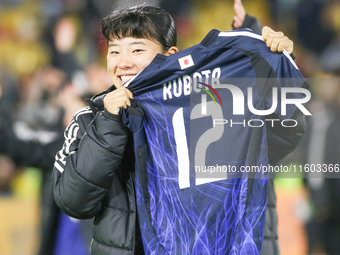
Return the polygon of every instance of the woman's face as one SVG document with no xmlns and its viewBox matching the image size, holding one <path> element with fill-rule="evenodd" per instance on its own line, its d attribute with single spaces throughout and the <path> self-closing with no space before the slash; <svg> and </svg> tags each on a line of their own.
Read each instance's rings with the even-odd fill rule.
<svg viewBox="0 0 340 255">
<path fill-rule="evenodd" d="M 118 88 L 122 87 L 124 83 L 133 78 L 134 77 L 147 66 L 148 66 L 157 54 L 157 53 L 164 54 L 160 43 L 148 39 L 142 38 L 127 37 L 120 39 L 114 39 L 109 41 L 107 59 L 107 67 L 110 78 L 114 85 Z"/>
</svg>

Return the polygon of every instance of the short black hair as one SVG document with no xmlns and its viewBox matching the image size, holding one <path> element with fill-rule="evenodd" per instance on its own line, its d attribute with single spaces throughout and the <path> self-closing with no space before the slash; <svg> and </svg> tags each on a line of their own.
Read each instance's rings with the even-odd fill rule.
<svg viewBox="0 0 340 255">
<path fill-rule="evenodd" d="M 101 20 L 101 30 L 107 42 L 113 39 L 120 39 L 125 37 L 146 38 L 150 40 L 155 40 L 161 44 L 163 51 L 167 51 L 171 47 L 177 45 L 177 34 L 174 21 L 170 14 L 161 8 L 152 6 L 142 5 L 122 9 L 115 11 Z"/>
</svg>

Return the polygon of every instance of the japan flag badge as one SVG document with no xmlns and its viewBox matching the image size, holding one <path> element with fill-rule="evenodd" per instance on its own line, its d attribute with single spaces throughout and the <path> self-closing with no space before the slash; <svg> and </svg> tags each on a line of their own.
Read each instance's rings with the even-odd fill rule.
<svg viewBox="0 0 340 255">
<path fill-rule="evenodd" d="M 191 55 L 188 55 L 184 57 L 178 59 L 180 66 L 182 70 L 195 65 L 194 64 L 194 63 Z"/>
</svg>

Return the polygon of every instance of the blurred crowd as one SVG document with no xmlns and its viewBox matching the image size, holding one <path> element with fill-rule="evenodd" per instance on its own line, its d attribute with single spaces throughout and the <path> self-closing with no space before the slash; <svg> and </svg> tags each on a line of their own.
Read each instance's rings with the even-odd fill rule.
<svg viewBox="0 0 340 255">
<path fill-rule="evenodd" d="M 106 42 L 100 31 L 100 20 L 116 8 L 143 3 L 161 6 L 175 18 L 179 40 L 179 50 L 199 42 L 210 29 L 231 30 L 233 0 L 148 0 L 142 1 L 122 0 L 0 0 L 0 155 L 0 169 L 0 196 L 11 196 L 15 192 L 14 179 L 28 167 L 35 167 L 41 170 L 42 222 L 50 217 L 60 218 L 55 207 L 53 213 L 51 208 L 50 182 L 55 153 L 62 147 L 63 133 L 74 113 L 86 105 L 85 99 L 108 88 L 111 84 L 106 69 Z M 294 160 L 303 163 L 317 163 L 336 164 L 340 163 L 340 136 L 338 131 L 340 124 L 340 0 L 244 0 L 243 4 L 249 14 L 258 18 L 262 24 L 282 31 L 294 41 L 296 62 L 304 76 L 309 79 L 313 95 L 309 108 L 313 115 L 308 119 L 309 125 L 305 140 L 296 153 Z M 340 191 L 340 180 L 321 177 L 319 178 L 305 178 L 305 185 L 309 195 L 309 213 L 305 220 L 310 254 L 340 254 L 340 243 L 333 240 L 340 240 L 340 199 L 337 195 Z M 48 232 L 56 226 L 41 225 Z"/>
</svg>

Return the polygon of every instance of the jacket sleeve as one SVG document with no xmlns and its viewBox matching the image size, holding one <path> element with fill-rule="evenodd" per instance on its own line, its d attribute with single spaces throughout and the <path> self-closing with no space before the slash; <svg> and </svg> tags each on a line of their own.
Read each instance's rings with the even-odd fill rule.
<svg viewBox="0 0 340 255">
<path fill-rule="evenodd" d="M 127 129 L 123 126 L 120 116 L 113 115 L 106 111 L 97 112 L 94 118 L 91 109 L 85 108 L 77 113 L 65 131 L 65 141 L 62 149 L 57 153 L 53 171 L 52 183 L 53 185 L 53 194 L 57 204 L 63 212 L 73 217 L 81 219 L 91 218 L 101 210 L 103 200 L 111 186 L 115 171 L 119 168 L 127 141 Z"/>
<path fill-rule="evenodd" d="M 239 29 L 248 28 L 255 32 L 256 33 L 261 34 L 262 30 L 262 28 L 259 21 L 255 17 L 251 16 L 250 15 L 246 13 L 246 15 L 242 25 Z M 234 26 L 234 22 L 233 20 L 232 25 L 233 30 L 237 29 Z"/>
</svg>

